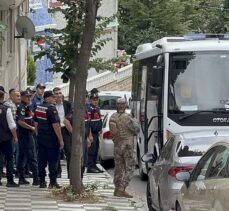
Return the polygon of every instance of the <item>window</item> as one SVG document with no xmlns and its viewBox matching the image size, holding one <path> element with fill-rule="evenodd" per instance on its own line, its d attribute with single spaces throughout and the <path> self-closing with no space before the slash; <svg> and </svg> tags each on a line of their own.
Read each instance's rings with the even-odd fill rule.
<svg viewBox="0 0 229 211">
<path fill-rule="evenodd" d="M 108 113 L 107 115 L 105 115 L 103 122 L 103 123 L 102 127 L 105 128 L 106 126 L 107 121 L 108 117 Z"/>
<path fill-rule="evenodd" d="M 142 70 L 142 63 L 139 61 L 135 61 L 133 64 L 132 81 L 132 100 L 136 100 L 140 101 L 141 97 L 140 95 L 141 93 L 141 86 Z"/>
<path fill-rule="evenodd" d="M 8 26 L 7 33 L 7 53 L 12 53 L 13 49 L 13 44 L 14 40 L 13 35 L 14 37 L 13 26 L 13 14 L 12 10 L 9 10 L 8 14 L 7 15 L 7 28 Z"/>
<path fill-rule="evenodd" d="M 172 151 L 173 146 L 174 142 L 174 138 L 173 137 L 168 141 L 167 142 L 163 148 L 161 155 L 159 159 L 160 161 L 169 159 L 172 154 L 173 154 Z"/>
<path fill-rule="evenodd" d="M 194 137 L 196 138 L 191 138 L 185 139 L 181 141 L 178 143 L 176 151 L 178 155 L 178 157 L 184 157 L 201 156 L 205 154 L 205 152 L 219 139 L 203 139 L 202 137 L 198 138 Z"/>
<path fill-rule="evenodd" d="M 218 153 L 215 157 L 214 161 L 213 161 L 211 166 L 209 166 L 208 173 L 207 177 L 210 178 L 224 177 L 228 177 L 228 168 L 229 150 L 225 147 L 223 147 L 223 150 Z"/>
<path fill-rule="evenodd" d="M 207 152 L 201 159 L 198 163 L 192 175 L 191 180 L 192 181 L 204 180 L 205 179 L 207 174 L 208 174 L 208 167 L 212 165 L 213 160 L 218 152 L 221 151 L 221 147 L 217 146 Z"/>
<path fill-rule="evenodd" d="M 103 95 L 105 96 L 99 96 L 99 106 L 101 110 L 116 110 L 116 101 L 119 97 L 120 99 L 120 96 L 107 96 Z"/>
<path fill-rule="evenodd" d="M 169 72 L 168 101 L 168 109 L 170 114 L 181 113 L 186 113 L 195 111 L 210 110 L 217 108 L 225 108 L 225 106 L 228 102 L 229 96 L 227 84 L 229 83 L 229 73 L 228 69 L 229 65 L 229 53 L 225 51 L 211 51 L 206 52 L 189 52 L 171 53 L 170 56 Z M 221 84 L 221 86 L 215 86 L 215 84 Z"/>
</svg>

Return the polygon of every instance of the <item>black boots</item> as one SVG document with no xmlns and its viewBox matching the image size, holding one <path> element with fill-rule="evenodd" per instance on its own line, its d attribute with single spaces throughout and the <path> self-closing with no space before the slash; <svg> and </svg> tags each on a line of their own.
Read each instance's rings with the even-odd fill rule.
<svg viewBox="0 0 229 211">
<path fill-rule="evenodd" d="M 22 185 L 26 185 L 30 184 L 29 181 L 27 181 L 24 177 L 20 177 L 19 180 L 19 184 Z"/>
<path fill-rule="evenodd" d="M 6 185 L 6 187 L 19 187 L 19 184 L 17 184 L 13 181 L 8 181 Z"/>
<path fill-rule="evenodd" d="M 33 177 L 33 181 L 32 185 L 35 186 L 41 185 L 40 184 L 38 177 Z"/>
<path fill-rule="evenodd" d="M 59 189 L 62 187 L 56 182 L 58 181 L 50 181 L 49 188 L 54 188 Z"/>
<path fill-rule="evenodd" d="M 40 180 L 39 184 L 41 185 L 38 187 L 42 188 L 46 188 L 47 186 L 47 185 L 46 181 L 42 180 Z"/>
</svg>

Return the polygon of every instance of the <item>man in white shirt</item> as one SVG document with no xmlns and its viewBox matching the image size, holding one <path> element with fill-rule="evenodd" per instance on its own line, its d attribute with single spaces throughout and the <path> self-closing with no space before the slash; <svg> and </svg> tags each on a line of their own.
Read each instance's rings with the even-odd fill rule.
<svg viewBox="0 0 229 211">
<path fill-rule="evenodd" d="M 3 104 L 5 92 L 4 87 L 0 86 L 0 135 L 1 133 L 0 140 L 0 150 L 5 156 L 6 163 L 7 177 L 7 182 L 6 186 L 9 187 L 18 187 L 19 185 L 14 182 L 13 175 L 13 155 L 12 136 L 15 143 L 17 143 L 18 142 L 16 130 L 16 125 L 14 120 L 13 117 L 11 109 L 4 105 Z M 1 176 L 3 175 L 0 175 L 0 185 L 2 185 L 1 180 Z"/>
<path fill-rule="evenodd" d="M 11 109 L 13 116 L 14 121 L 16 122 L 16 113 L 18 104 L 21 102 L 21 96 L 20 91 L 13 88 L 9 90 L 9 99 L 5 101 L 4 105 L 5 105 Z M 15 165 L 17 166 L 18 161 L 19 151 L 18 143 L 13 143 L 13 153 L 15 156 Z"/>
<path fill-rule="evenodd" d="M 61 90 L 59 87 L 55 87 L 53 90 L 54 93 L 56 97 L 56 109 L 57 109 L 60 120 L 61 130 L 64 142 L 64 152 L 66 157 L 68 174 L 69 176 L 69 170 L 71 154 L 71 136 L 67 129 L 66 128 L 64 122 L 65 117 L 72 111 L 72 106 L 70 102 L 63 99 L 63 95 Z M 60 163 L 58 169 L 58 174 L 61 174 L 61 168 Z"/>
</svg>

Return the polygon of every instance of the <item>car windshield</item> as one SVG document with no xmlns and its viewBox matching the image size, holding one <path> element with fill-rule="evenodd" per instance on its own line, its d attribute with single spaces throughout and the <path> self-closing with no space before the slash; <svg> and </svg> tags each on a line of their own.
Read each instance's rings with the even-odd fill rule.
<svg viewBox="0 0 229 211">
<path fill-rule="evenodd" d="M 105 110 L 116 110 L 116 101 L 119 97 L 120 99 L 120 96 L 107 96 L 103 95 L 105 96 L 99 96 L 99 105 L 100 109 Z"/>
<path fill-rule="evenodd" d="M 176 151 L 178 155 L 178 157 L 188 157 L 197 156 L 201 156 L 215 143 L 219 141 L 225 139 L 221 137 L 202 137 L 198 138 L 191 138 L 183 140 L 177 143 Z"/>
<path fill-rule="evenodd" d="M 181 53 L 174 53 L 170 54 L 169 79 L 169 85 L 168 90 L 169 94 L 168 101 L 168 106 L 169 113 L 187 113 L 187 112 L 212 110 L 229 109 L 229 86 L 228 88 L 229 80 L 229 52 L 183 52 Z"/>
</svg>

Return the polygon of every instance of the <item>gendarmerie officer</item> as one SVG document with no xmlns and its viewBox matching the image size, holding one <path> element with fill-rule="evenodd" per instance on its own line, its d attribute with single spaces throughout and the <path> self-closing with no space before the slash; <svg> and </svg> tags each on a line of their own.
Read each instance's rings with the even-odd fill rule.
<svg viewBox="0 0 229 211">
<path fill-rule="evenodd" d="M 96 95 L 95 93 L 90 96 L 91 103 L 90 101 L 90 108 L 89 106 L 88 111 L 90 118 L 90 125 L 91 133 L 93 137 L 93 141 L 91 145 L 88 149 L 88 154 L 87 169 L 87 173 L 102 173 L 103 171 L 99 169 L 96 165 L 97 158 L 98 154 L 99 146 L 99 133 L 101 132 L 102 128 L 102 121 L 100 112 L 100 108 L 98 106 L 98 102 L 99 98 L 97 93 Z"/>
<path fill-rule="evenodd" d="M 16 118 L 18 127 L 19 143 L 19 154 L 17 167 L 19 175 L 19 184 L 29 184 L 29 181 L 25 180 L 25 162 L 26 160 L 29 165 L 31 172 L 32 170 L 33 176 L 33 181 L 32 185 L 39 185 L 38 175 L 38 171 L 37 158 L 35 148 L 35 142 L 33 136 L 34 132 L 35 134 L 35 130 L 32 111 L 30 109 L 31 99 L 32 93 L 27 90 L 25 91 L 21 91 L 21 102 L 17 109 Z"/>
<path fill-rule="evenodd" d="M 12 136 L 14 139 L 14 143 L 17 143 L 18 141 L 16 130 L 16 125 L 14 120 L 13 117 L 11 109 L 4 105 L 3 104 L 5 92 L 4 87 L 0 86 L 0 152 L 4 155 L 5 155 L 7 175 L 7 187 L 18 187 L 19 185 L 14 182 L 13 177 L 13 153 Z M 0 187 L 2 185 L 1 180 L 2 175 L 1 174 L 3 172 L 0 172 Z"/>
<path fill-rule="evenodd" d="M 46 183 L 45 181 L 46 171 L 45 169 L 48 163 L 49 167 L 49 174 L 50 182 L 49 187 L 51 188 L 53 187 L 60 188 L 57 182 L 57 174 L 58 174 L 57 170 L 60 153 L 60 149 L 63 149 L 64 144 L 61 132 L 59 116 L 55 106 L 55 101 L 56 101 L 54 93 L 51 91 L 44 91 L 44 102 L 40 105 L 37 106 L 35 113 L 35 125 L 37 133 L 38 149 L 38 165 L 40 184 L 40 188 L 46 188 Z"/>
</svg>

